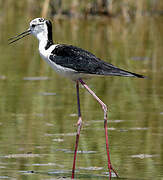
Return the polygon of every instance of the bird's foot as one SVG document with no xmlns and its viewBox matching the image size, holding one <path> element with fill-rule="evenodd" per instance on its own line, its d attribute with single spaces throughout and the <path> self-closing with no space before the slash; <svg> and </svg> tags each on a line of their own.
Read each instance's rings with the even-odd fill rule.
<svg viewBox="0 0 163 180">
<path fill-rule="evenodd" d="M 111 180 L 112 175 L 111 172 L 113 172 L 117 178 L 119 178 L 118 174 L 112 166 L 110 163 L 109 170 L 109 180 Z"/>
</svg>

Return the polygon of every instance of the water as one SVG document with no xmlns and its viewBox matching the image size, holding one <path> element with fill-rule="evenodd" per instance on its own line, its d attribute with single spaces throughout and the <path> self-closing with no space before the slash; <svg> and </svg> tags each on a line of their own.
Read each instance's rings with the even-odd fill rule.
<svg viewBox="0 0 163 180">
<path fill-rule="evenodd" d="M 161 18 L 144 17 L 139 21 L 127 24 L 118 19 L 104 19 L 100 18 L 87 20 L 75 19 L 56 20 L 53 22 L 54 26 L 54 38 L 56 43 L 64 43 L 76 45 L 92 52 L 101 58 L 122 68 L 148 76 L 148 79 L 141 79 L 114 77 L 96 78 L 88 81 L 89 85 L 96 93 L 109 107 L 109 119 L 108 123 L 109 129 L 109 140 L 112 164 L 122 179 L 130 179 L 134 180 L 139 179 L 163 179 L 163 94 L 163 79 L 162 75 L 163 71 L 162 51 L 163 43 L 163 35 Z M 28 26 L 30 20 L 21 15 L 18 19 L 11 15 L 0 20 L 1 27 L 0 32 L 0 104 L 0 179 L 62 179 L 64 176 L 67 179 L 71 177 L 71 172 L 75 139 L 77 116 L 77 109 L 75 85 L 70 81 L 57 75 L 47 64 L 41 60 L 37 50 L 37 40 L 33 37 L 28 37 L 12 45 L 8 46 L 7 39 L 17 33 L 24 31 Z M 108 175 L 103 124 L 103 114 L 99 106 L 87 92 L 80 87 L 81 106 L 84 123 L 79 144 L 79 151 L 77 159 L 76 177 L 80 179 L 108 179 Z"/>
</svg>

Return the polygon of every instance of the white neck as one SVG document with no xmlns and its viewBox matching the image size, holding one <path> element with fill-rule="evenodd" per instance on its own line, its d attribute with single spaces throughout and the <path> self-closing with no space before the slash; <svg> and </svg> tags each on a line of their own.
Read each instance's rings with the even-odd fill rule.
<svg viewBox="0 0 163 180">
<path fill-rule="evenodd" d="M 43 40 L 45 41 L 46 40 L 47 41 L 48 40 L 48 36 L 46 31 L 43 31 L 37 34 L 36 35 L 36 36 L 39 41 L 39 42 Z"/>
<path fill-rule="evenodd" d="M 51 47 L 49 46 L 53 44 L 53 42 L 48 40 L 48 38 L 47 33 L 42 32 L 38 34 L 36 35 L 38 36 L 36 36 L 39 41 L 39 51 L 42 51 L 48 49 L 48 47 Z"/>
<path fill-rule="evenodd" d="M 41 40 L 39 40 L 39 51 L 44 50 L 45 50 L 46 44 L 47 46 L 48 40 L 44 38 Z"/>
</svg>

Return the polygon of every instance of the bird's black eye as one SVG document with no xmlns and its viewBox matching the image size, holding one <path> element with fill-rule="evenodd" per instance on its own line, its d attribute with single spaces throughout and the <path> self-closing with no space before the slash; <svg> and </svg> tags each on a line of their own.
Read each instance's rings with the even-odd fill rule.
<svg viewBox="0 0 163 180">
<path fill-rule="evenodd" d="M 41 22 L 44 22 L 45 21 L 44 18 L 39 18 L 40 23 Z"/>
<path fill-rule="evenodd" d="M 33 28 L 37 25 L 34 24 L 32 24 L 32 28 Z"/>
</svg>

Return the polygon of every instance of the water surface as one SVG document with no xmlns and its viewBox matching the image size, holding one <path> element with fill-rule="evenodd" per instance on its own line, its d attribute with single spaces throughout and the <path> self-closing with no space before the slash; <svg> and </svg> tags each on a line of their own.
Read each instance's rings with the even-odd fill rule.
<svg viewBox="0 0 163 180">
<path fill-rule="evenodd" d="M 122 179 L 129 179 L 134 180 L 139 179 L 163 179 L 163 94 L 163 63 L 162 59 L 163 35 L 161 18 L 155 18 L 145 17 L 139 21 L 128 23 L 121 23 L 120 19 L 93 19 L 88 20 L 74 19 L 57 20 L 53 21 L 54 27 L 53 33 L 55 42 L 60 43 L 72 44 L 87 49 L 106 61 L 128 70 L 148 76 L 148 79 L 143 79 L 114 77 L 96 78 L 86 81 L 89 85 L 104 102 L 108 105 L 109 109 L 108 118 L 109 140 L 112 164 Z M 0 55 L 0 164 L 0 179 L 52 179 L 65 177 L 70 179 L 75 139 L 77 116 L 77 109 L 75 84 L 67 79 L 59 76 L 40 58 L 37 48 L 38 42 L 34 37 L 28 37 L 8 47 L 7 38 L 28 28 L 28 24 L 31 19 L 21 16 L 17 19 L 13 16 L 9 16 L 5 19 L 0 21 Z M 82 129 L 77 160 L 76 178 L 81 179 L 108 179 L 108 175 L 103 124 L 103 113 L 99 106 L 87 92 L 80 87 L 81 106 L 84 124 Z"/>
</svg>

